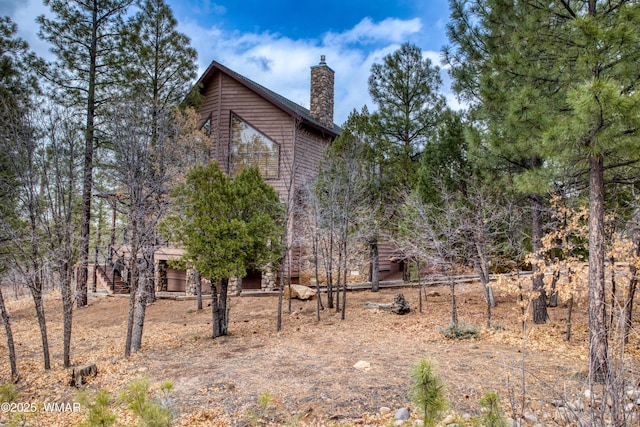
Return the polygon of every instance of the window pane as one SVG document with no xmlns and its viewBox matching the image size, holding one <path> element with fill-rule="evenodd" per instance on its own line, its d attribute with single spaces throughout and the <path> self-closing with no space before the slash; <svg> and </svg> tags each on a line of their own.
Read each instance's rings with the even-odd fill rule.
<svg viewBox="0 0 640 427">
<path fill-rule="evenodd" d="M 263 178 L 278 178 L 279 145 L 243 121 L 232 115 L 231 128 L 230 172 L 233 177 L 240 172 L 246 167 L 257 166 Z"/>
</svg>

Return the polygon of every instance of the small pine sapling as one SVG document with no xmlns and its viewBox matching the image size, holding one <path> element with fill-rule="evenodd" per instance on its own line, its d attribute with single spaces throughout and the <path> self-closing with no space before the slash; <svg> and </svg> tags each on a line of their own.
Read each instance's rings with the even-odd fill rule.
<svg viewBox="0 0 640 427">
<path fill-rule="evenodd" d="M 437 422 L 447 407 L 447 402 L 445 386 L 441 378 L 435 373 L 435 363 L 425 359 L 422 359 L 412 367 L 411 374 L 411 397 L 413 401 L 420 409 L 423 415 L 424 427 L 435 426 Z"/>
<path fill-rule="evenodd" d="M 87 419 L 82 423 L 78 425 L 81 427 L 106 427 L 115 425 L 117 421 L 117 415 L 110 410 L 110 407 L 113 402 L 112 396 L 105 390 L 101 390 L 92 398 L 84 391 L 80 391 L 76 394 L 76 398 L 80 404 L 88 409 Z"/>
<path fill-rule="evenodd" d="M 506 419 L 502 410 L 499 395 L 493 391 L 489 391 L 480 399 L 479 403 L 484 410 L 483 417 L 483 425 L 489 427 L 507 427 Z"/>
</svg>

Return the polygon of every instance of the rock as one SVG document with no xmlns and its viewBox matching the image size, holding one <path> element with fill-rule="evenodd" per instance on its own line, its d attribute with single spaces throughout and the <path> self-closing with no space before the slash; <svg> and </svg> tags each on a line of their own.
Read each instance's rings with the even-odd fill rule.
<svg viewBox="0 0 640 427">
<path fill-rule="evenodd" d="M 528 424 L 532 424 L 533 425 L 538 423 L 538 418 L 535 414 L 529 413 L 525 413 L 524 415 L 524 419 Z"/>
<path fill-rule="evenodd" d="M 358 361 L 353 367 L 356 369 L 360 370 L 367 371 L 371 369 L 371 365 L 370 362 L 364 361 L 360 360 L 362 361 Z"/>
<path fill-rule="evenodd" d="M 404 424 L 406 420 L 397 420 L 394 422 L 394 426 L 402 426 Z"/>
<path fill-rule="evenodd" d="M 409 304 L 404 298 L 403 294 L 399 293 L 394 296 L 394 300 L 391 311 L 396 314 L 402 315 L 405 314 L 410 313 L 411 309 Z"/>
<path fill-rule="evenodd" d="M 441 424 L 446 426 L 447 425 L 452 423 L 455 422 L 456 418 L 455 414 L 449 414 L 442 420 Z"/>
<path fill-rule="evenodd" d="M 405 421 L 409 419 L 410 416 L 409 411 L 408 409 L 403 407 L 403 408 L 398 409 L 395 414 L 394 418 L 397 420 Z"/>
<path fill-rule="evenodd" d="M 284 297 L 287 298 L 293 299 L 308 300 L 316 298 L 316 291 L 309 287 L 303 285 L 293 284 L 290 287 L 286 286 L 284 290 Z"/>
<path fill-rule="evenodd" d="M 383 416 L 388 414 L 391 413 L 391 408 L 384 406 L 382 407 L 380 407 L 379 412 Z"/>
</svg>

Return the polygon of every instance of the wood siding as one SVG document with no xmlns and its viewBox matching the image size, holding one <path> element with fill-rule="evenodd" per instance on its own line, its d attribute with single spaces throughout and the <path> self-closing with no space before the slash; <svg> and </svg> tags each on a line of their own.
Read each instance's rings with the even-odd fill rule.
<svg viewBox="0 0 640 427">
<path fill-rule="evenodd" d="M 295 190 L 317 176 L 319 162 L 325 149 L 331 142 L 331 137 L 323 135 L 313 128 L 306 126 L 298 119 L 222 72 L 218 72 L 208 82 L 202 91 L 204 99 L 199 111 L 202 124 L 210 115 L 215 147 L 211 150 L 213 160 L 217 161 L 225 172 L 229 172 L 230 129 L 232 115 L 235 115 L 278 144 L 280 149 L 279 170 L 279 178 L 266 180 L 277 192 L 282 201 L 288 198 L 288 188 Z M 300 258 L 298 253 L 291 264 L 292 277 L 299 277 Z M 300 233 L 293 224 L 292 234 Z"/>
</svg>

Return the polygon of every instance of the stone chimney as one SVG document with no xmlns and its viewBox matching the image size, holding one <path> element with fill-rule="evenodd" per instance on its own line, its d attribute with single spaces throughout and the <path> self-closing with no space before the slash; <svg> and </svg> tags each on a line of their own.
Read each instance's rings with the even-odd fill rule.
<svg viewBox="0 0 640 427">
<path fill-rule="evenodd" d="M 319 65 L 311 67 L 310 102 L 310 113 L 311 117 L 327 128 L 333 129 L 334 125 L 333 119 L 334 109 L 334 71 L 325 63 L 325 55 L 321 55 L 321 59 Z"/>
</svg>

